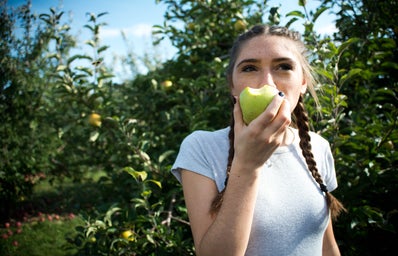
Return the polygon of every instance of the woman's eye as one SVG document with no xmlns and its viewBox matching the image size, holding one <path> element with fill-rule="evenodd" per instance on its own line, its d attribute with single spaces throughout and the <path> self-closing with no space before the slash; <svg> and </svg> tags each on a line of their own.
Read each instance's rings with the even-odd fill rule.
<svg viewBox="0 0 398 256">
<path fill-rule="evenodd" d="M 292 65 L 287 63 L 283 63 L 283 64 L 278 65 L 277 69 L 280 70 L 292 70 L 293 68 L 293 66 Z"/>
<path fill-rule="evenodd" d="M 242 68 L 242 72 L 250 72 L 255 71 L 258 69 L 254 66 L 251 65 L 247 66 L 246 66 Z"/>
</svg>

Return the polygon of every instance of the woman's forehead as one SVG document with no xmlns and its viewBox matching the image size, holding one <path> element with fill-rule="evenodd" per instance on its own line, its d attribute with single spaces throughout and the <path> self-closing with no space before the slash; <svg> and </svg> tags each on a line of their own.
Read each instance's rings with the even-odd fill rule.
<svg viewBox="0 0 398 256">
<path fill-rule="evenodd" d="M 264 57 L 273 58 L 287 58 L 296 59 L 298 51 L 296 45 L 294 41 L 288 38 L 280 36 L 269 35 L 263 36 L 257 36 L 246 41 L 241 47 L 238 59 L 245 58 L 260 58 Z"/>
</svg>

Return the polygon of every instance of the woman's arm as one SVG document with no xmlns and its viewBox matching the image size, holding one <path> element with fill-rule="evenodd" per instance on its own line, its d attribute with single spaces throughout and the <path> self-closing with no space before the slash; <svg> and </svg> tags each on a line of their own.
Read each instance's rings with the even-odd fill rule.
<svg viewBox="0 0 398 256">
<path fill-rule="evenodd" d="M 323 241 L 323 256 L 340 256 L 340 252 L 336 241 L 334 235 L 332 223 L 332 221 L 330 218 L 329 223 L 325 231 Z"/>
<path fill-rule="evenodd" d="M 241 179 L 237 177 L 230 177 L 228 183 L 224 196 L 223 203 L 217 215 L 212 216 L 210 212 L 211 202 L 218 193 L 214 181 L 204 176 L 188 171 L 182 170 L 182 182 L 185 200 L 189 217 L 197 255 L 243 255 L 247 246 L 250 232 L 257 189 L 257 183 L 255 177 L 252 181 L 244 176 Z"/>
</svg>

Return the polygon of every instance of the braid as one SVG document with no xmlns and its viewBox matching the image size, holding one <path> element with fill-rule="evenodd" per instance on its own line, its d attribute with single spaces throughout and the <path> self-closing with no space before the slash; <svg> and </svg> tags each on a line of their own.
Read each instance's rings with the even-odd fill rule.
<svg viewBox="0 0 398 256">
<path fill-rule="evenodd" d="M 299 133 L 300 140 L 299 144 L 306 162 L 309 170 L 316 182 L 319 184 L 320 188 L 326 195 L 327 204 L 330 210 L 332 218 L 336 219 L 341 212 L 346 210 L 342 204 L 328 191 L 326 186 L 323 181 L 321 176 L 318 171 L 311 148 L 309 132 L 309 119 L 304 107 L 302 95 L 299 100 L 295 109 L 294 108 L 294 113 Z"/>
<path fill-rule="evenodd" d="M 230 130 L 228 135 L 229 139 L 229 145 L 228 160 L 226 174 L 225 185 L 223 190 L 217 194 L 218 195 L 214 198 L 212 203 L 210 212 L 213 214 L 217 213 L 220 208 L 222 203 L 225 190 L 227 185 L 233 158 L 234 158 L 234 118 L 232 113 L 231 123 L 230 126 Z"/>
</svg>

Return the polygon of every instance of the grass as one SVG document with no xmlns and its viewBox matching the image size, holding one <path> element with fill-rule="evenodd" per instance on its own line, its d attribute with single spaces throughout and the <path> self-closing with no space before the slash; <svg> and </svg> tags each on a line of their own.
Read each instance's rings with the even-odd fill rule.
<svg viewBox="0 0 398 256">
<path fill-rule="evenodd" d="M 12 227 L 7 229 L 3 228 L 2 231 L 3 234 L 10 230 L 14 233 L 6 239 L 2 239 L 0 243 L 0 250 L 3 255 L 19 255 L 40 256 L 49 255 L 56 256 L 73 255 L 77 252 L 77 248 L 67 241 L 70 239 L 76 234 L 75 227 L 84 224 L 83 220 L 78 217 L 73 218 L 63 218 L 59 220 L 53 220 L 46 219 L 32 220 L 22 224 L 20 233 L 16 233 L 19 229 L 16 227 Z M 52 216 L 53 215 L 48 215 L 45 217 Z"/>
<path fill-rule="evenodd" d="M 39 183 L 35 188 L 33 195 L 29 201 L 22 202 L 18 208 L 16 216 L 0 226 L 0 256 L 11 256 L 41 256 L 45 255 L 58 256 L 63 256 L 74 255 L 77 251 L 76 247 L 71 241 L 76 233 L 76 227 L 84 225 L 84 220 L 78 215 L 81 213 L 85 214 L 94 212 L 97 207 L 105 202 L 102 197 L 101 189 L 96 182 L 104 174 L 100 173 L 96 173 L 86 177 L 83 182 L 77 183 L 67 180 L 61 183 L 51 184 L 46 181 Z"/>
</svg>

